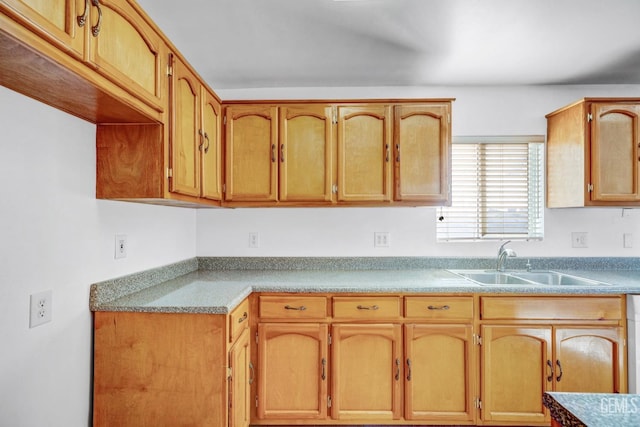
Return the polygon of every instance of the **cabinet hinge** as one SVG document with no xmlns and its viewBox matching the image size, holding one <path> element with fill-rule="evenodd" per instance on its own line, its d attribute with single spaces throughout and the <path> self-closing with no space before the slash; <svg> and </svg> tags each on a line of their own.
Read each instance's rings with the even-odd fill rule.
<svg viewBox="0 0 640 427">
<path fill-rule="evenodd" d="M 331 408 L 332 404 L 332 401 L 331 396 L 328 396 L 327 401 L 327 407 L 330 408 Z"/>
<path fill-rule="evenodd" d="M 482 337 L 480 335 L 474 334 L 473 338 L 476 345 L 482 345 Z"/>
<path fill-rule="evenodd" d="M 330 333 L 328 336 L 328 345 L 331 345 L 332 343 L 332 337 Z"/>
<path fill-rule="evenodd" d="M 338 123 L 337 118 L 337 109 L 336 107 L 332 107 L 332 122 L 333 124 L 337 124 Z"/>
<path fill-rule="evenodd" d="M 589 183 L 587 186 L 587 191 L 589 192 L 593 192 L 593 184 Z"/>
<path fill-rule="evenodd" d="M 229 367 L 227 369 L 227 379 L 230 380 L 232 379 L 232 369 L 233 368 Z"/>
<path fill-rule="evenodd" d="M 587 122 L 591 122 L 593 119 L 593 117 L 591 113 L 587 113 Z"/>
<path fill-rule="evenodd" d="M 257 331 L 256 330 L 255 339 L 255 343 L 258 344 L 259 338 L 258 338 L 259 336 Z"/>
<path fill-rule="evenodd" d="M 258 408 L 258 395 L 256 395 L 255 398 L 255 407 Z"/>
<path fill-rule="evenodd" d="M 475 407 L 478 409 L 482 409 L 482 403 L 480 398 L 476 397 L 475 400 Z"/>
<path fill-rule="evenodd" d="M 173 174 L 172 168 L 167 168 L 167 178 L 172 178 Z"/>
<path fill-rule="evenodd" d="M 332 192 L 333 194 L 337 194 L 338 192 L 338 186 L 337 184 L 333 184 L 332 187 Z"/>
<path fill-rule="evenodd" d="M 171 64 L 168 64 L 167 67 L 167 76 L 171 77 L 172 75 L 173 77 L 173 68 Z"/>
<path fill-rule="evenodd" d="M 226 194 L 226 183 L 224 183 L 222 187 L 222 192 Z"/>
<path fill-rule="evenodd" d="M 223 124 L 226 125 L 227 123 L 227 116 L 225 115 L 223 119 Z"/>
</svg>

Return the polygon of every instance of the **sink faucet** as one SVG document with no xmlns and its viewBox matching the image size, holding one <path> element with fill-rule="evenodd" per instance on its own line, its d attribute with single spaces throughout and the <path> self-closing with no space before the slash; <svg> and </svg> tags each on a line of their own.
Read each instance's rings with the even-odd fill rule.
<svg viewBox="0 0 640 427">
<path fill-rule="evenodd" d="M 514 250 L 509 248 L 505 248 L 506 245 L 512 241 L 508 240 L 500 246 L 497 257 L 497 262 L 496 269 L 501 272 L 505 270 L 505 262 L 507 257 L 516 257 L 517 255 Z"/>
</svg>

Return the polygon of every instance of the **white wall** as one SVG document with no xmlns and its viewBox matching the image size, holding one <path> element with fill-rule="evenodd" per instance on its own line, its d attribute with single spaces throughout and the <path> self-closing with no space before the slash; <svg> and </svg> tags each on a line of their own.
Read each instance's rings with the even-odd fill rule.
<svg viewBox="0 0 640 427">
<path fill-rule="evenodd" d="M 194 257 L 196 223 L 195 210 L 95 200 L 95 126 L 0 87 L 0 145 L 1 149 L 0 246 L 0 425 L 16 427 L 26 426 L 76 427 L 89 425 L 91 342 L 91 318 L 89 308 L 89 287 L 92 283 Z M 53 290 L 53 321 L 35 328 L 29 329 L 29 294 L 48 289 Z M 127 234 L 129 246 L 127 259 L 114 260 L 114 236 L 117 232 Z"/>
<path fill-rule="evenodd" d="M 200 210 L 197 215 L 198 221 L 197 254 L 204 256 L 494 256 L 498 245 L 494 243 L 435 243 L 436 208 L 430 208 L 303 208 L 275 209 Z M 545 114 L 584 97 L 607 96 L 640 97 L 640 85 L 604 85 L 596 86 L 467 87 L 397 88 L 320 88 L 221 90 L 217 93 L 224 99 L 313 99 L 422 97 L 427 98 L 454 97 L 452 131 L 454 136 L 492 135 L 543 135 L 547 132 Z M 545 211 L 545 239 L 541 242 L 515 242 L 511 245 L 520 257 L 555 256 L 605 256 L 640 257 L 640 209 L 627 211 L 630 216 L 622 217 L 622 209 L 590 208 L 586 209 L 558 209 Z M 391 246 L 387 248 L 373 248 L 373 234 L 376 230 L 391 232 Z M 571 247 L 571 231 L 588 232 L 589 247 L 578 249 Z M 260 248 L 248 248 L 248 235 L 251 231 L 260 233 Z M 623 248 L 623 233 L 632 233 L 636 241 L 635 248 Z"/>
</svg>

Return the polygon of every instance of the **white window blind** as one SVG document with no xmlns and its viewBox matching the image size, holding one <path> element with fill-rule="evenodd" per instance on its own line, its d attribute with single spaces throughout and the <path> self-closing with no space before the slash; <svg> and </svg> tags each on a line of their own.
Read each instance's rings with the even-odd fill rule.
<svg viewBox="0 0 640 427">
<path fill-rule="evenodd" d="M 484 137 L 478 138 L 468 137 L 454 139 L 452 146 L 452 206 L 439 208 L 437 222 L 437 241 L 466 241 L 489 240 L 539 240 L 543 238 L 544 191 L 543 174 L 544 136 L 517 136 L 515 137 Z"/>
</svg>

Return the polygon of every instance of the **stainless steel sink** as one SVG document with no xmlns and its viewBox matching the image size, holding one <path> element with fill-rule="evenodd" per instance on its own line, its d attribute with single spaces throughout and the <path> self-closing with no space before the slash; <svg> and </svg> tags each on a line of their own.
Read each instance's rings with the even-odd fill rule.
<svg viewBox="0 0 640 427">
<path fill-rule="evenodd" d="M 556 286 L 607 286 L 610 284 L 554 271 L 515 271 L 501 272 L 493 270 L 449 270 L 449 271 L 473 282 L 483 286 L 500 285 L 533 285 Z"/>
<path fill-rule="evenodd" d="M 552 271 L 545 271 L 541 272 L 517 272 L 511 273 L 515 276 L 534 282 L 547 285 L 574 286 L 588 286 L 609 285 L 606 283 L 601 282 Z"/>
<path fill-rule="evenodd" d="M 497 284 L 495 285 L 503 284 L 531 284 L 532 282 L 526 279 L 520 278 L 506 273 L 498 272 L 483 271 L 479 272 L 454 272 L 457 274 L 473 281 L 483 284 Z"/>
</svg>

